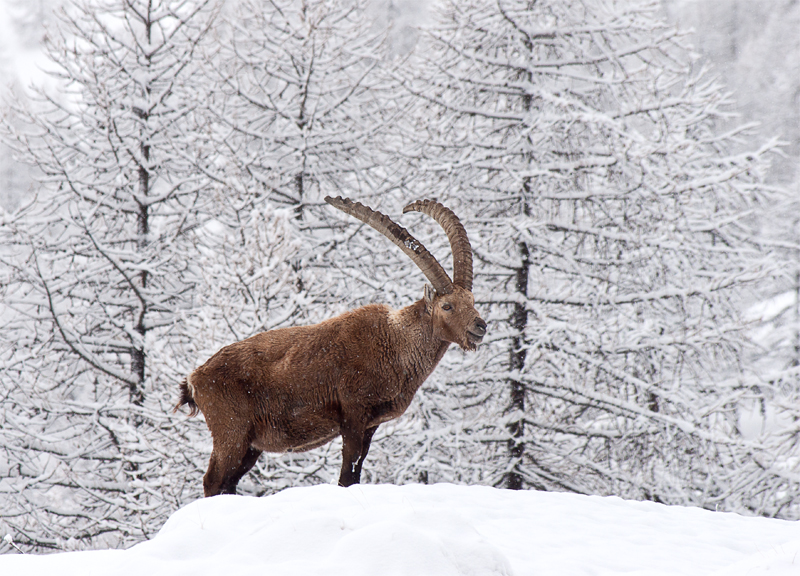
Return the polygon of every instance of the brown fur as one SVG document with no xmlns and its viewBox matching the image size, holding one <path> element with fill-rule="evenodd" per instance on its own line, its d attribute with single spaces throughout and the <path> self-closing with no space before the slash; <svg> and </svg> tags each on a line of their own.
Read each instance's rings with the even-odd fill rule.
<svg viewBox="0 0 800 576">
<path fill-rule="evenodd" d="M 377 426 L 404 413 L 421 385 L 434 369 L 452 342 L 467 350 L 474 350 L 487 328 L 475 309 L 472 291 L 453 285 L 451 293 L 439 294 L 426 287 L 425 297 L 412 305 L 396 311 L 384 305 L 371 305 L 356 309 L 316 325 L 275 329 L 224 347 L 195 371 L 181 384 L 181 397 L 174 410 L 184 405 L 203 412 L 213 440 L 213 450 L 203 484 L 205 496 L 235 492 L 238 481 L 254 465 L 261 452 L 307 451 L 343 436 L 343 459 L 339 482 L 343 487 L 359 482 L 362 465 Z"/>
</svg>

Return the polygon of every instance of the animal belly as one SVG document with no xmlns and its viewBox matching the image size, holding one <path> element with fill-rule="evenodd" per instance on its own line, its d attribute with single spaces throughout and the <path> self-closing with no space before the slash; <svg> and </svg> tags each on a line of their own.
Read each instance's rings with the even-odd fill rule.
<svg viewBox="0 0 800 576">
<path fill-rule="evenodd" d="M 314 440 L 298 446 L 294 446 L 288 449 L 287 452 L 301 452 L 308 451 L 313 449 L 324 445 L 328 443 L 334 439 L 339 436 L 338 428 L 335 433 L 332 433 L 327 436 L 320 438 Z"/>
<path fill-rule="evenodd" d="M 293 418 L 278 425 L 268 425 L 264 427 L 261 434 L 252 442 L 252 446 L 259 450 L 273 453 L 296 452 L 304 452 L 324 445 L 336 438 L 340 433 L 340 428 L 338 422 L 323 418 L 315 419 L 306 417 L 304 418 Z"/>
</svg>

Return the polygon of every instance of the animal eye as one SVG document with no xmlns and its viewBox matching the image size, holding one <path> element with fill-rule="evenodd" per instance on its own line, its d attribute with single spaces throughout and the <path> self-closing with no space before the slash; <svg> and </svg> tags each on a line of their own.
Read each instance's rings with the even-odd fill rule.
<svg viewBox="0 0 800 576">
<path fill-rule="evenodd" d="M 443 310 L 448 311 L 452 310 L 452 305 L 448 303 L 444 303 L 441 307 Z"/>
</svg>

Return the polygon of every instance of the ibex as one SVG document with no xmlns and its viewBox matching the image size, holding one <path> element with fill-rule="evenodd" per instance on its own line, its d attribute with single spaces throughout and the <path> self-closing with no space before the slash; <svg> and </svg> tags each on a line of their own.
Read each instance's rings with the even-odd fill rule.
<svg viewBox="0 0 800 576">
<path fill-rule="evenodd" d="M 367 305 L 315 325 L 275 329 L 226 346 L 188 376 L 181 385 L 181 397 L 174 411 L 187 404 L 193 416 L 202 410 L 214 444 L 203 483 L 205 497 L 223 493 L 235 494 L 238 481 L 252 468 L 262 451 L 275 453 L 307 451 L 343 436 L 342 465 L 338 483 L 345 487 L 359 482 L 362 466 L 378 425 L 403 415 L 418 390 L 453 342 L 465 350 L 474 350 L 486 334 L 486 325 L 474 307 L 472 251 L 465 229 L 453 212 L 434 200 L 417 201 L 405 207 L 403 212 L 417 211 L 431 216 L 442 226 L 450 241 L 454 262 L 454 276 L 452 282 L 439 262 L 413 236 L 386 216 L 350 199 L 325 197 L 326 202 L 372 226 L 401 248 L 418 266 L 433 286 L 426 285 L 422 300 L 396 311 L 385 305 Z"/>
</svg>

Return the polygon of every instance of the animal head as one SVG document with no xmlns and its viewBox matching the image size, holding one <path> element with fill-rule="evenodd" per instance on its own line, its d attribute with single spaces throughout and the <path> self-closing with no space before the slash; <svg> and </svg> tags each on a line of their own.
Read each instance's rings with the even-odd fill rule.
<svg viewBox="0 0 800 576">
<path fill-rule="evenodd" d="M 475 350 L 483 338 L 486 332 L 486 325 L 474 307 L 474 298 L 472 292 L 455 285 L 452 292 L 444 294 L 438 294 L 427 284 L 424 296 L 427 311 L 431 317 L 434 335 L 440 339 L 459 345 L 464 350 Z"/>
<path fill-rule="evenodd" d="M 405 229 L 398 225 L 385 215 L 361 204 L 341 197 L 325 197 L 326 202 L 366 223 L 381 233 L 403 250 L 417 265 L 432 285 L 425 288 L 424 297 L 426 312 L 430 315 L 434 336 L 442 340 L 456 344 L 465 350 L 475 350 L 486 334 L 486 325 L 475 308 L 472 290 L 473 273 L 472 262 L 472 250 L 465 229 L 456 215 L 449 209 L 438 202 L 431 200 L 416 201 L 404 208 L 403 213 L 415 211 L 424 213 L 435 219 L 445 231 L 450 242 L 454 263 L 453 280 L 451 280 L 441 265 L 426 248 Z"/>
</svg>

